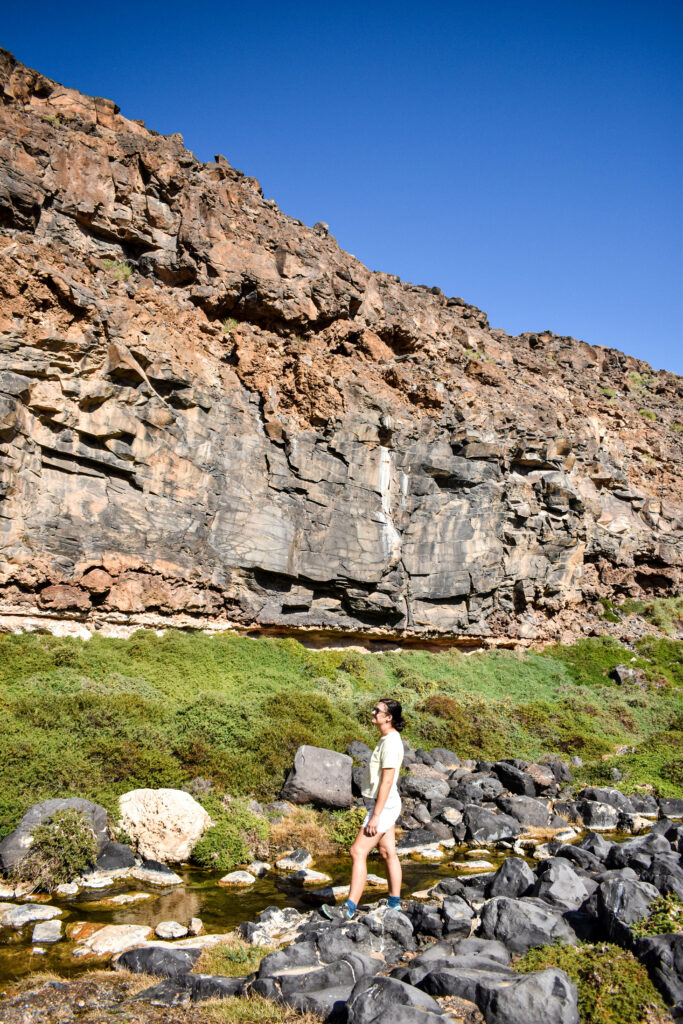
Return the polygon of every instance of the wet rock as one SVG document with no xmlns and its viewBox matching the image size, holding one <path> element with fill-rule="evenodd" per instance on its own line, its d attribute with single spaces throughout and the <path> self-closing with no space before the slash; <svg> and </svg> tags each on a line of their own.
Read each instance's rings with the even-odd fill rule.
<svg viewBox="0 0 683 1024">
<path fill-rule="evenodd" d="M 6 903 L 0 903 L 0 926 L 18 929 L 33 921 L 48 921 L 63 914 L 60 908 L 48 905 L 28 904 L 17 905 Z"/>
<path fill-rule="evenodd" d="M 327 883 L 331 882 L 331 876 L 321 872 L 308 869 L 301 869 L 293 874 L 290 878 L 290 881 L 302 885 L 309 885 Z"/>
<path fill-rule="evenodd" d="M 86 956 L 90 955 L 98 957 L 112 956 L 139 944 L 147 939 L 152 933 L 152 927 L 140 925 L 125 924 L 123 925 L 105 925 L 97 930 L 92 934 L 79 939 L 80 944 L 74 951 L 73 956 Z"/>
<path fill-rule="evenodd" d="M 62 925 L 60 921 L 54 919 L 52 920 L 42 921 L 36 924 L 32 933 L 32 942 L 36 944 L 45 943 L 53 943 L 59 941 L 62 933 Z"/>
<path fill-rule="evenodd" d="M 257 879 L 252 874 L 244 870 L 237 870 L 227 874 L 220 879 L 218 884 L 222 886 L 233 886 L 240 887 L 253 885 Z"/>
<path fill-rule="evenodd" d="M 119 970 L 125 969 L 135 973 L 143 973 L 155 976 L 173 978 L 189 973 L 201 953 L 201 948 L 170 948 L 152 945 L 143 947 L 130 949 L 116 958 L 113 963 L 114 969 Z"/>
<path fill-rule="evenodd" d="M 276 861 L 276 866 L 279 870 L 288 871 L 297 871 L 305 869 L 312 863 L 313 859 L 310 853 L 304 849 L 298 849 Z"/>
<path fill-rule="evenodd" d="M 352 804 L 352 791 L 351 786 L 353 761 L 351 757 L 322 748 L 310 746 L 300 746 L 296 753 L 293 767 L 282 790 L 282 798 L 296 804 L 311 803 L 326 807 L 345 808 Z"/>
<path fill-rule="evenodd" d="M 482 907 L 480 933 L 483 938 L 499 940 L 512 952 L 522 954 L 532 947 L 560 942 L 570 944 L 576 944 L 576 936 L 561 914 L 550 907 L 543 900 L 527 897 L 516 899 L 510 899 L 506 897 L 494 897 Z"/>
<path fill-rule="evenodd" d="M 164 863 L 181 863 L 189 859 L 193 847 L 212 823 L 206 811 L 190 794 L 180 790 L 163 789 L 137 789 L 124 794 L 119 798 L 121 826 L 134 841 L 138 852 L 145 858 L 155 859 Z"/>
<path fill-rule="evenodd" d="M 265 861 L 256 860 L 247 865 L 246 870 L 256 877 L 262 877 L 271 870 L 271 864 Z"/>
</svg>

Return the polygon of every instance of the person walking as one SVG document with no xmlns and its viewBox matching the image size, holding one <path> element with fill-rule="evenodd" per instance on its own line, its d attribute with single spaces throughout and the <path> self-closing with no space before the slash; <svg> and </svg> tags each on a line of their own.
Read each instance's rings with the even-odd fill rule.
<svg viewBox="0 0 683 1024">
<path fill-rule="evenodd" d="M 382 698 L 372 710 L 372 720 L 380 734 L 380 738 L 370 758 L 361 790 L 365 798 L 372 801 L 361 827 L 350 849 L 352 868 L 349 896 L 342 911 L 348 920 L 353 918 L 366 884 L 367 876 L 367 855 L 377 846 L 386 866 L 389 892 L 388 907 L 395 909 L 399 907 L 402 872 L 395 844 L 395 823 L 401 812 L 401 801 L 397 786 L 404 750 L 400 734 L 404 724 L 401 703 L 391 698 Z M 330 919 L 339 915 L 339 911 L 324 904 L 321 908 L 322 914 Z"/>
</svg>

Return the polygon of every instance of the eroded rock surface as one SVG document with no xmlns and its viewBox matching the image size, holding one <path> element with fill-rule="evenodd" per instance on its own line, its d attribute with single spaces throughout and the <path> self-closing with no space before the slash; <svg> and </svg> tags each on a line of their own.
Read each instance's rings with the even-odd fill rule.
<svg viewBox="0 0 683 1024">
<path fill-rule="evenodd" d="M 618 352 L 545 332 L 511 337 L 489 325 L 485 314 L 461 299 L 369 270 L 341 249 L 326 229 L 287 217 L 223 157 L 204 165 L 185 149 L 180 135 L 162 136 L 121 115 L 112 101 L 84 96 L 24 67 L 3 51 L 0 55 L 0 611 L 4 627 L 71 617 L 84 623 L 233 625 L 516 642 L 577 634 L 601 597 L 670 593 L 679 581 L 681 557 L 676 501 L 682 450 L 675 424 L 682 380 Z"/>
</svg>

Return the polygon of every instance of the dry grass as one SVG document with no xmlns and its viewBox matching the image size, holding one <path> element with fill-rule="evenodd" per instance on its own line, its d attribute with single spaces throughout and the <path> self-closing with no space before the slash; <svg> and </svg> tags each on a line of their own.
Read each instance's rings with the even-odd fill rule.
<svg viewBox="0 0 683 1024">
<path fill-rule="evenodd" d="M 303 847 L 314 855 L 322 856 L 334 854 L 338 848 L 329 836 L 329 816 L 308 807 L 297 807 L 294 812 L 278 823 L 271 825 L 270 836 L 271 850 L 273 854 L 286 850 Z"/>
<path fill-rule="evenodd" d="M 235 935 L 225 941 L 204 949 L 195 964 L 192 973 L 211 974 L 234 977 L 246 976 L 256 970 L 262 958 L 278 947 L 253 946 Z"/>
<path fill-rule="evenodd" d="M 322 1024 L 323 1018 L 313 1013 L 302 1014 L 288 1007 L 282 1006 L 258 996 L 245 998 L 234 997 L 223 1000 L 210 1001 L 203 1005 L 204 1019 L 212 1024 Z"/>
</svg>

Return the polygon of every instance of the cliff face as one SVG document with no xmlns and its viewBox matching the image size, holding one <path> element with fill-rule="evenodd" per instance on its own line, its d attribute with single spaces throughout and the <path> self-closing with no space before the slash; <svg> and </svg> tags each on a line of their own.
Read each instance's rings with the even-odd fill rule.
<svg viewBox="0 0 683 1024">
<path fill-rule="evenodd" d="M 442 292 L 370 271 L 339 247 L 322 224 L 310 228 L 284 215 L 254 180 L 233 169 L 223 157 L 202 165 L 176 135 L 163 137 L 120 115 L 115 104 L 67 89 L 22 66 L 3 50 L 0 54 L 0 537 L 0 612 L 6 625 L 33 616 L 73 616 L 87 621 L 233 623 L 264 627 L 412 636 L 517 639 L 567 635 L 580 629 L 598 596 L 670 593 L 679 579 L 680 533 L 675 502 L 683 450 L 675 422 L 682 380 L 621 353 L 546 333 L 512 337 L 490 327 L 482 311 Z"/>
</svg>

